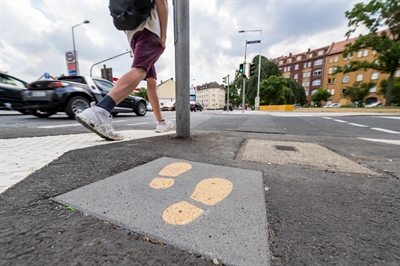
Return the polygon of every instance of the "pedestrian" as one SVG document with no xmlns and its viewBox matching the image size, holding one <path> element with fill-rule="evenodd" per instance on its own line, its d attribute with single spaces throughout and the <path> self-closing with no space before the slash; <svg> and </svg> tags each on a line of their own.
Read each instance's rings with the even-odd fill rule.
<svg viewBox="0 0 400 266">
<path fill-rule="evenodd" d="M 152 106 L 155 117 L 157 121 L 156 132 L 165 132 L 174 129 L 173 122 L 163 118 L 161 111 L 156 89 L 157 87 L 157 78 L 155 64 L 165 49 L 167 33 L 168 13 L 168 0 L 155 0 L 155 4 L 150 13 L 150 16 L 144 21 L 134 30 L 125 31 L 133 53 L 133 62 L 131 70 L 121 77 L 117 82 L 113 88 L 98 104 L 92 103 L 90 108 L 86 109 L 81 113 L 75 116 L 76 120 L 87 128 L 103 138 L 107 140 L 122 140 L 124 137 L 122 133 L 115 131 L 111 123 L 111 111 L 136 88 L 142 80 L 146 80 L 147 84 L 147 96 Z"/>
</svg>

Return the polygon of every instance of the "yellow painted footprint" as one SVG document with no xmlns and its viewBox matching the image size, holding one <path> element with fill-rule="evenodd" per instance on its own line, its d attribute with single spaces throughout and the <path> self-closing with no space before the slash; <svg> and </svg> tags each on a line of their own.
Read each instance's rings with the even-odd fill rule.
<svg viewBox="0 0 400 266">
<path fill-rule="evenodd" d="M 152 180 L 149 185 L 151 187 L 155 189 L 165 189 L 170 187 L 174 184 L 175 180 L 172 178 L 166 178 L 169 177 L 176 177 L 190 170 L 193 166 L 188 163 L 181 162 L 178 162 L 167 165 L 159 172 L 159 175 L 163 176 L 167 176 L 165 177 L 157 177 Z"/>
<path fill-rule="evenodd" d="M 194 200 L 209 206 L 212 206 L 223 200 L 225 198 L 230 194 L 233 188 L 232 182 L 226 179 L 222 178 L 209 178 L 199 182 L 196 187 L 190 198 Z M 181 201 L 168 207 L 169 208 L 165 209 L 162 215 L 163 220 L 168 223 L 174 225 L 184 225 L 194 221 L 205 211 L 185 201 Z"/>
</svg>

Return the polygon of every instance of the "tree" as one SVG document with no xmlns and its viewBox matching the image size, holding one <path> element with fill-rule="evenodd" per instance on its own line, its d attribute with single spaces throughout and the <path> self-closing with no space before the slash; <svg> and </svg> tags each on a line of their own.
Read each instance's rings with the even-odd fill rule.
<svg viewBox="0 0 400 266">
<path fill-rule="evenodd" d="M 327 102 L 330 97 L 332 96 L 331 93 L 326 90 L 322 88 L 319 88 L 312 96 L 312 101 L 316 103 L 319 106 L 321 106 L 321 102 Z"/>
<path fill-rule="evenodd" d="M 282 104 L 286 104 L 287 98 L 289 98 L 293 97 L 293 92 L 287 86 L 287 80 L 281 76 L 271 76 L 267 79 L 262 81 L 260 85 L 260 99 L 263 99 L 264 104 L 269 104 L 273 105 Z"/>
<path fill-rule="evenodd" d="M 350 29 L 345 35 L 348 39 L 351 34 L 355 32 L 358 27 L 364 26 L 370 31 L 366 36 L 360 35 L 354 43 L 347 44 L 343 54 L 346 57 L 349 53 L 351 55 L 361 49 L 370 48 L 376 52 L 375 60 L 373 62 L 363 61 L 351 61 L 349 66 L 345 68 L 338 68 L 335 73 L 341 72 L 346 73 L 362 69 L 366 71 L 369 69 L 374 69 L 380 72 L 389 74 L 388 84 L 386 92 L 386 106 L 391 106 L 392 91 L 395 72 L 400 66 L 400 4 L 399 0 L 371 0 L 368 4 L 360 3 L 356 4 L 351 11 L 346 11 L 345 14 L 348 20 L 348 25 Z M 378 32 L 379 27 L 387 27 L 386 30 Z"/>
<path fill-rule="evenodd" d="M 370 89 L 374 87 L 377 84 L 374 82 L 370 82 L 366 83 L 366 82 L 363 83 L 359 82 L 355 82 L 352 87 L 347 87 L 344 93 L 344 96 L 349 99 L 353 102 L 357 102 L 359 107 L 362 107 L 362 105 L 365 99 L 370 93 Z"/>
<path fill-rule="evenodd" d="M 256 64 L 255 65 L 255 74 L 249 78 L 246 82 L 246 98 L 251 105 L 255 105 L 255 99 L 257 95 L 258 83 L 258 72 L 259 58 L 259 54 L 252 59 L 252 63 Z M 281 74 L 278 66 L 273 62 L 267 59 L 266 57 L 262 56 L 261 59 L 261 65 L 260 88 L 260 105 L 265 104 L 265 100 L 261 96 L 261 85 L 262 81 L 267 79 L 271 76 L 280 76 Z"/>
<path fill-rule="evenodd" d="M 132 95 L 135 96 L 141 97 L 144 98 L 147 102 L 148 100 L 147 96 L 147 92 L 146 88 L 142 87 L 141 87 L 139 91 L 140 92 L 132 92 Z"/>
<path fill-rule="evenodd" d="M 306 97 L 304 87 L 303 87 L 296 82 L 296 80 L 289 78 L 288 80 L 287 78 L 288 86 L 291 90 L 292 90 L 294 98 L 290 101 L 288 101 L 286 102 L 292 104 L 296 103 L 300 103 L 298 104 L 303 105 L 306 103 Z"/>
<path fill-rule="evenodd" d="M 392 96 L 391 100 L 392 104 L 395 104 L 400 105 L 400 77 L 394 79 L 392 90 Z M 388 80 L 384 79 L 380 82 L 380 84 L 381 90 L 377 93 L 380 94 L 385 95 L 387 90 L 388 84 Z"/>
</svg>

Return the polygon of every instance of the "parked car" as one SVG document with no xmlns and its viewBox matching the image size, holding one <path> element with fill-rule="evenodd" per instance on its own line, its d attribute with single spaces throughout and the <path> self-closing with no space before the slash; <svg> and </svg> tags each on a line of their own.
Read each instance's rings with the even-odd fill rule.
<svg viewBox="0 0 400 266">
<path fill-rule="evenodd" d="M 341 107 L 341 104 L 339 103 L 333 103 L 323 106 L 323 108 L 337 108 Z"/>
<path fill-rule="evenodd" d="M 299 104 L 294 104 L 294 108 L 301 108 L 303 107 Z"/>
<path fill-rule="evenodd" d="M 17 78 L 2 72 L 0 72 L 0 110 L 14 110 L 19 112 L 23 114 L 29 114 L 28 110 L 24 107 L 23 100 L 23 92 L 27 90 L 28 83 Z"/>
<path fill-rule="evenodd" d="M 163 105 L 161 110 L 164 111 L 175 111 L 176 109 L 176 103 L 174 102 L 168 102 Z"/>
<path fill-rule="evenodd" d="M 199 103 L 195 101 L 190 101 L 190 111 L 192 111 L 196 112 L 198 110 L 201 112 L 203 109 L 202 105 Z"/>
<path fill-rule="evenodd" d="M 379 102 L 376 102 L 372 103 L 365 105 L 365 108 L 379 107 L 384 106 L 383 103 Z"/>
<path fill-rule="evenodd" d="M 147 111 L 153 111 L 153 110 L 152 106 L 150 102 L 147 102 L 147 103 L 146 107 Z"/>
<path fill-rule="evenodd" d="M 233 111 L 233 107 L 232 104 L 229 104 L 229 110 L 232 111 Z M 224 107 L 224 111 L 226 111 L 228 107 L 228 104 L 225 104 Z"/>
<path fill-rule="evenodd" d="M 38 81 L 28 84 L 28 90 L 24 92 L 23 99 L 26 106 L 33 115 L 43 118 L 49 117 L 59 111 L 64 112 L 71 118 L 85 109 L 90 107 L 91 102 L 98 102 L 113 88 L 114 83 L 104 79 L 85 76 L 67 76 L 58 78 L 58 80 L 44 80 Z M 145 99 L 135 96 L 129 95 L 112 110 L 111 114 L 115 116 L 119 113 L 135 112 L 137 116 L 144 116 L 147 112 Z"/>
</svg>

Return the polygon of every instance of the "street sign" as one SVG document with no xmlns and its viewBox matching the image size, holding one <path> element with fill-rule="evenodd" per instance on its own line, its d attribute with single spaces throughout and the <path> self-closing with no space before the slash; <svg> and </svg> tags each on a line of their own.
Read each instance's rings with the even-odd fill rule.
<svg viewBox="0 0 400 266">
<path fill-rule="evenodd" d="M 44 78 L 47 79 L 51 79 L 50 74 L 46 72 L 45 74 L 44 72 Z"/>
<path fill-rule="evenodd" d="M 247 41 L 247 45 L 248 44 L 260 43 L 262 41 L 258 40 L 254 40 L 256 41 Z"/>
</svg>

